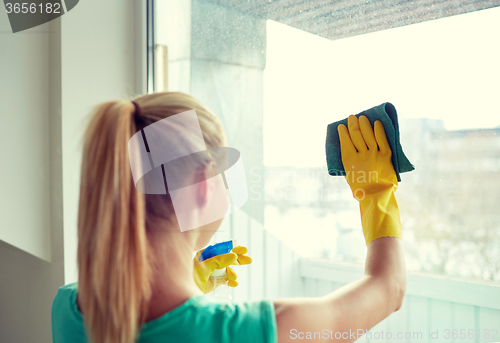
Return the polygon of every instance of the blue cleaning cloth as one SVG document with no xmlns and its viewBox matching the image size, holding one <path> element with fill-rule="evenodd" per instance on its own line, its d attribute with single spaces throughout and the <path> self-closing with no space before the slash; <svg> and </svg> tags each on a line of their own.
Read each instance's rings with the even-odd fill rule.
<svg viewBox="0 0 500 343">
<path fill-rule="evenodd" d="M 387 102 L 357 114 L 356 117 L 363 115 L 367 117 L 373 128 L 375 121 L 380 120 L 384 127 L 385 131 L 392 153 L 392 162 L 399 182 L 401 182 L 400 173 L 412 171 L 415 169 L 414 165 L 410 162 L 404 153 L 400 142 L 400 138 L 398 120 L 396 109 L 391 103 Z M 326 144 L 326 155 L 328 171 L 331 176 L 344 176 L 346 175 L 342 161 L 341 156 L 340 142 L 337 128 L 339 124 L 343 124 L 348 128 L 348 120 L 347 118 L 328 125 L 327 129 Z"/>
</svg>

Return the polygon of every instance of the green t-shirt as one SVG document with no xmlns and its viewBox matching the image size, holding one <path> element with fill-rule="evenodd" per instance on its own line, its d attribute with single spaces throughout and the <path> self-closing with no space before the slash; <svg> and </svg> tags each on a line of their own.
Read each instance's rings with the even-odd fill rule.
<svg viewBox="0 0 500 343">
<path fill-rule="evenodd" d="M 218 302 L 214 299 L 203 295 L 190 298 L 185 303 L 160 317 L 144 324 L 140 332 L 139 343 L 153 343 L 180 342 L 184 343 L 199 342 L 207 343 L 244 342 L 277 343 L 277 334 L 275 314 L 273 302 L 269 300 L 242 303 Z M 52 331 L 54 343 L 88 343 L 83 322 L 83 316 L 79 311 L 76 304 L 77 294 L 77 284 L 73 283 L 60 288 L 54 300 L 52 308 Z"/>
</svg>

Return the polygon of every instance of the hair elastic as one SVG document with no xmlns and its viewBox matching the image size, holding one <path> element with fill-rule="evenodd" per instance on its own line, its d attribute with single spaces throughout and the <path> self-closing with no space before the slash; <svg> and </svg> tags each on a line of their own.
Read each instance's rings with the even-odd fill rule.
<svg viewBox="0 0 500 343">
<path fill-rule="evenodd" d="M 141 110 L 139 105 L 134 101 L 132 101 L 132 105 L 133 104 L 135 109 L 134 114 L 136 120 L 140 118 L 141 116 Z"/>
</svg>

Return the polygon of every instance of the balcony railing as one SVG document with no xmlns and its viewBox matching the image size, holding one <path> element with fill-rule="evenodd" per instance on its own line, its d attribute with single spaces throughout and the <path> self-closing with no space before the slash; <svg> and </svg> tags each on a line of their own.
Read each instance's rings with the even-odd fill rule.
<svg viewBox="0 0 500 343">
<path fill-rule="evenodd" d="M 477 343 L 490 342 L 500 342 L 500 285 L 495 283 L 473 282 L 448 277 L 409 272 L 407 289 L 402 308 L 371 329 L 372 339 L 362 338 L 358 341 L 383 342 L 471 342 Z M 363 267 L 355 264 L 333 262 L 329 260 L 315 259 L 300 259 L 298 267 L 300 276 L 303 281 L 304 296 L 323 296 L 363 276 Z M 387 332 L 391 333 L 392 339 L 387 338 Z M 383 330 L 385 334 L 383 339 L 380 334 Z M 397 338 L 399 332 L 402 339 Z M 429 338 L 429 333 L 434 335 Z M 380 335 L 373 337 L 376 333 Z"/>
</svg>

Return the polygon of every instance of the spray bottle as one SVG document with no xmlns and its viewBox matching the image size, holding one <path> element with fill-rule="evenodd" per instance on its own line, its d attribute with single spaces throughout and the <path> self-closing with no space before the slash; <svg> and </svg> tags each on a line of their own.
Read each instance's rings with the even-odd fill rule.
<svg viewBox="0 0 500 343">
<path fill-rule="evenodd" d="M 207 288 L 205 292 L 207 296 L 211 296 L 218 299 L 231 300 L 230 288 L 229 288 L 227 279 L 226 268 L 221 269 L 215 269 L 210 276 L 207 284 Z M 226 241 L 214 244 L 207 247 L 202 253 L 199 258 L 200 262 L 212 257 L 228 253 L 235 247 L 237 246 L 237 239 Z M 236 264 L 240 264 L 237 261 Z"/>
</svg>

